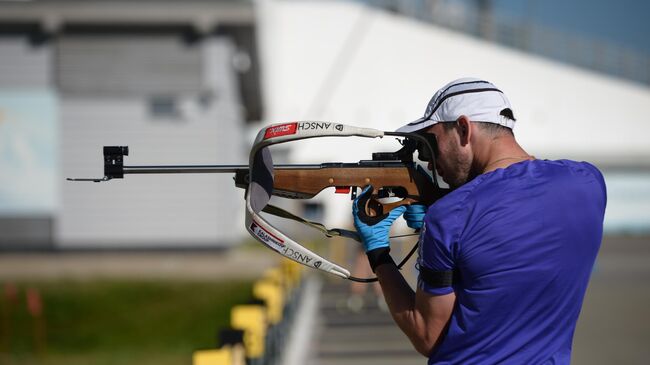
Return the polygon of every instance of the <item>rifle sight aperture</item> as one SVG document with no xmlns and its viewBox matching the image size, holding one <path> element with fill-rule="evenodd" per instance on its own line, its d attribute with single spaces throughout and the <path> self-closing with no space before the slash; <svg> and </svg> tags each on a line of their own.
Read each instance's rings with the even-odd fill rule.
<svg viewBox="0 0 650 365">
<path fill-rule="evenodd" d="M 104 158 L 104 173 L 105 177 L 109 179 L 116 178 L 124 178 L 124 173 L 123 164 L 124 156 L 128 156 L 129 153 L 128 146 L 104 146 L 103 150 Z"/>
<path fill-rule="evenodd" d="M 401 161 L 407 163 L 413 161 L 413 153 L 416 148 L 416 142 L 407 138 L 403 140 L 399 140 L 403 147 L 397 151 L 393 152 L 378 152 L 372 153 L 372 161 Z"/>
</svg>

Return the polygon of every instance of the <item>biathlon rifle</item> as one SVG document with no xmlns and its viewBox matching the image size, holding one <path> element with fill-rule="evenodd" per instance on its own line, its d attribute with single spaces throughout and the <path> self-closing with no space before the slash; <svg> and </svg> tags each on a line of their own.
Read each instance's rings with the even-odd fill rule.
<svg viewBox="0 0 650 365">
<path fill-rule="evenodd" d="M 381 131 L 373 129 L 355 127 L 337 123 L 304 121 L 270 125 L 260 130 L 251 149 L 248 165 L 189 165 L 129 166 L 124 164 L 125 156 L 129 155 L 129 146 L 103 146 L 104 178 L 68 178 L 69 181 L 86 181 L 101 182 L 122 178 L 128 174 L 229 173 L 234 173 L 235 186 L 246 190 L 246 229 L 258 241 L 282 255 L 301 264 L 355 281 L 369 282 L 377 279 L 364 279 L 351 276 L 348 270 L 322 257 L 301 245 L 276 228 L 260 215 L 261 211 L 306 224 L 323 232 L 327 237 L 342 236 L 360 241 L 356 232 L 342 229 L 329 229 L 319 223 L 309 221 L 268 203 L 272 195 L 293 199 L 310 199 L 326 188 L 334 187 L 336 193 L 350 193 L 353 200 L 358 189 L 372 184 L 372 192 L 364 204 L 367 223 L 372 224 L 381 219 L 393 209 L 401 205 L 419 204 L 430 205 L 447 191 L 438 187 L 434 167 L 431 176 L 413 160 L 414 151 L 418 151 L 420 160 L 434 162 L 437 149 L 433 135 Z M 377 152 L 372 154 L 372 159 L 351 163 L 289 164 L 274 165 L 268 147 L 275 144 L 317 137 L 347 137 L 351 136 L 373 138 L 392 136 L 401 138 L 402 148 L 395 152 Z M 415 251 L 417 245 L 399 265 L 401 267 Z"/>
</svg>

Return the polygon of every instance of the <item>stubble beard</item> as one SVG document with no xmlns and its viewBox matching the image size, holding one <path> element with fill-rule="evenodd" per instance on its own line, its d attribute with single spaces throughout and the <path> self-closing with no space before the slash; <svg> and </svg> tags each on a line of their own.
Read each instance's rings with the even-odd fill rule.
<svg viewBox="0 0 650 365">
<path fill-rule="evenodd" d="M 470 176 L 472 160 L 471 162 L 471 156 L 462 153 L 459 146 L 450 141 L 448 148 L 449 154 L 452 158 L 451 165 L 448 173 L 445 174 L 448 180 L 447 183 L 452 189 L 456 189 L 471 180 Z"/>
</svg>

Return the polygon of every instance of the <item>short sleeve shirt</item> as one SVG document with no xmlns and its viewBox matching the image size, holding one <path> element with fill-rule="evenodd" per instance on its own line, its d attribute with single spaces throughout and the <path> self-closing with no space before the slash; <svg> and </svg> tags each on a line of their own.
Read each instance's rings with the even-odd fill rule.
<svg viewBox="0 0 650 365">
<path fill-rule="evenodd" d="M 418 283 L 420 289 L 430 294 L 441 295 L 454 292 L 457 300 L 444 338 L 430 355 L 429 364 L 569 364 L 572 338 L 592 268 L 601 242 L 606 196 L 605 184 L 601 172 L 586 162 L 534 160 L 521 162 L 479 176 L 439 200 L 428 209 L 420 238 L 419 267 L 435 272 L 453 271 L 453 284 L 445 287 L 430 285 L 420 276 Z"/>
</svg>

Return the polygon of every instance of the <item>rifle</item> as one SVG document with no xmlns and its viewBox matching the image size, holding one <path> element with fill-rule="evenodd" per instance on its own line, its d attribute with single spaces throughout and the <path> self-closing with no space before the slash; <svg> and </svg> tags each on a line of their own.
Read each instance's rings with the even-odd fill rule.
<svg viewBox="0 0 650 365">
<path fill-rule="evenodd" d="M 328 237 L 339 236 L 360 240 L 356 232 L 337 228 L 329 229 L 320 223 L 309 221 L 268 203 L 272 195 L 293 199 L 311 199 L 326 188 L 334 187 L 336 193 L 350 193 L 352 200 L 356 198 L 357 189 L 372 185 L 371 197 L 365 201 L 366 223 L 370 224 L 382 218 L 398 206 L 413 204 L 430 205 L 447 192 L 437 185 L 434 168 L 430 177 L 413 159 L 414 152 L 418 151 L 421 159 L 425 156 L 435 156 L 435 139 L 420 134 L 387 132 L 328 122 L 292 122 L 265 127 L 258 134 L 250 154 L 249 165 L 186 165 L 132 166 L 124 165 L 125 156 L 129 155 L 129 146 L 107 146 L 103 147 L 104 165 L 104 178 L 68 178 L 69 181 L 84 181 L 103 182 L 124 177 L 128 174 L 228 173 L 233 173 L 235 186 L 246 190 L 246 228 L 253 237 L 266 246 L 294 261 L 351 280 L 366 282 L 377 280 L 352 277 L 348 270 L 323 258 L 294 241 L 269 223 L 260 215 L 261 211 L 285 218 L 295 220 L 321 231 Z M 401 137 L 402 148 L 395 152 L 374 152 L 371 160 L 363 160 L 356 163 L 280 164 L 274 166 L 268 147 L 273 144 L 323 136 L 342 137 L 354 136 L 372 138 L 387 136 Z M 416 250 L 417 244 L 401 263 L 400 268 Z M 434 164 L 435 158 L 424 158 Z"/>
</svg>

